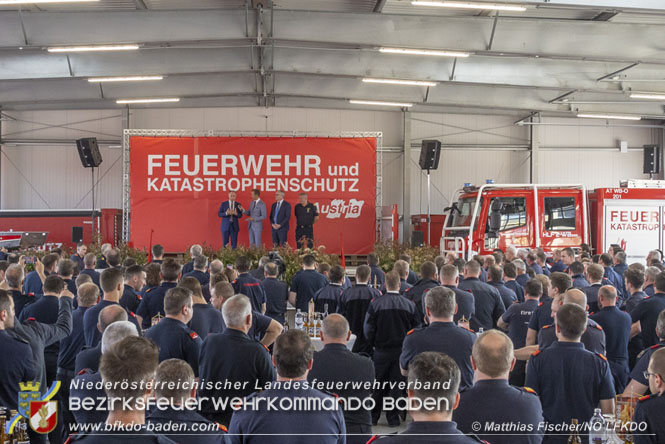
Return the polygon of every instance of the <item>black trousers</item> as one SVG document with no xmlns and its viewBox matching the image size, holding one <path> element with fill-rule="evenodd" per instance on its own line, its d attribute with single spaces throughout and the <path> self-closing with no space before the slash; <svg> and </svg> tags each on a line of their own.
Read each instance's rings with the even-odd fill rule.
<svg viewBox="0 0 665 444">
<path fill-rule="evenodd" d="M 380 350 L 376 349 L 374 353 L 375 378 L 379 383 L 390 382 L 400 382 L 405 380 L 400 371 L 399 359 L 402 350 Z M 385 398 L 392 398 L 393 402 L 404 395 L 403 390 L 396 386 L 392 388 L 380 388 L 374 391 L 373 396 L 375 403 L 375 407 L 372 412 L 372 422 L 376 423 L 380 418 Z M 399 410 L 392 408 L 385 410 L 387 420 L 389 425 L 400 425 Z"/>
<path fill-rule="evenodd" d="M 313 248 L 313 226 L 302 226 L 298 225 L 295 232 L 297 245 L 297 249 L 306 248 Z M 304 236 L 307 240 L 302 240 Z"/>
</svg>

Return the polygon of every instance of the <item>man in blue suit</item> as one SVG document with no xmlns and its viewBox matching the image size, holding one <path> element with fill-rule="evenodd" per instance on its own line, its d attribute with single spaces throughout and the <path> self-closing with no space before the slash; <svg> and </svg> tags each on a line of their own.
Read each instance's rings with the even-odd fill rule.
<svg viewBox="0 0 665 444">
<path fill-rule="evenodd" d="M 232 191 L 229 194 L 229 200 L 221 203 L 218 213 L 218 216 L 222 218 L 221 229 L 224 247 L 228 244 L 230 239 L 232 249 L 237 249 L 237 240 L 239 229 L 238 219 L 242 218 L 243 210 L 242 206 L 236 201 L 236 193 Z"/>
<path fill-rule="evenodd" d="M 285 245 L 287 241 L 287 237 L 289 229 L 289 222 L 291 215 L 291 207 L 289 203 L 284 200 L 284 192 L 280 190 L 276 192 L 275 196 L 276 202 L 271 205 L 270 218 L 272 229 L 272 239 L 274 245 Z"/>
<path fill-rule="evenodd" d="M 256 189 L 252 189 L 251 192 L 252 201 L 248 210 L 243 213 L 249 216 L 248 219 L 249 223 L 248 226 L 250 247 L 254 247 L 258 248 L 262 246 L 262 242 L 263 220 L 267 218 L 267 212 L 265 203 L 260 198 L 260 190 Z"/>
</svg>

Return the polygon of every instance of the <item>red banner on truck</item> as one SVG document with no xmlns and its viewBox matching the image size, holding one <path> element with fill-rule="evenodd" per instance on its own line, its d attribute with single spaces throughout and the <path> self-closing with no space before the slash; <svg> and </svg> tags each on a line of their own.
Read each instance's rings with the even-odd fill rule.
<svg viewBox="0 0 665 444">
<path fill-rule="evenodd" d="M 237 200 L 246 210 L 250 204 L 250 190 L 258 188 L 269 213 L 277 190 L 285 191 L 285 200 L 294 207 L 300 193 L 307 193 L 309 201 L 317 205 L 320 217 L 314 228 L 315 245 L 326 245 L 329 252 L 340 252 L 340 232 L 344 232 L 345 254 L 363 254 L 371 251 L 376 238 L 376 138 L 182 137 L 146 137 L 132 136 L 130 142 L 130 239 L 135 247 L 149 247 L 150 230 L 154 230 L 152 242 L 161 244 L 169 251 L 186 251 L 192 244 L 205 242 L 215 247 L 221 247 L 220 219 L 217 214 L 221 202 L 226 201 L 231 190 L 237 192 Z M 239 219 L 240 226 L 239 245 L 249 245 L 247 217 Z M 268 247 L 271 243 L 270 220 L 264 220 L 262 243 Z M 288 242 L 295 248 L 295 217 L 292 213 Z"/>
</svg>

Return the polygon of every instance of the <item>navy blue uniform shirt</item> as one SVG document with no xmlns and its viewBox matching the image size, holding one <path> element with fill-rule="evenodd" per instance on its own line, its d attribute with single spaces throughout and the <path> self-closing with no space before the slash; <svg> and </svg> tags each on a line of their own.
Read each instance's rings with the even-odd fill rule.
<svg viewBox="0 0 665 444">
<path fill-rule="evenodd" d="M 338 307 L 341 296 L 344 291 L 342 285 L 330 283 L 328 285 L 322 288 L 315 293 L 313 298 L 315 305 L 314 312 L 324 313 L 326 304 L 327 304 L 328 313 L 333 313 L 337 312 Z"/>
<path fill-rule="evenodd" d="M 81 274 L 86 274 L 90 276 L 94 284 L 95 283 L 99 288 L 100 286 L 100 273 L 93 269 L 82 269 L 80 273 Z"/>
<path fill-rule="evenodd" d="M 273 319 L 256 311 L 252 311 L 252 324 L 248 333 L 248 336 L 256 341 L 261 341 L 265 334 L 272 320 Z M 222 317 L 223 325 L 223 332 L 227 328 Z"/>
<path fill-rule="evenodd" d="M 364 326 L 364 334 L 370 344 L 374 346 L 377 350 L 385 350 L 390 351 L 401 350 L 404 339 L 408 331 L 412 329 L 418 325 L 421 317 L 420 313 L 416 312 L 416 308 L 415 304 L 397 293 L 388 292 L 388 293 L 377 298 L 371 301 L 368 309 Z"/>
<path fill-rule="evenodd" d="M 647 295 L 644 291 L 636 291 L 629 296 L 623 303 L 620 309 L 626 312 L 629 313 L 637 306 L 637 304 L 647 297 Z"/>
<path fill-rule="evenodd" d="M 418 327 L 424 325 L 424 317 L 425 313 L 424 300 L 425 294 L 431 289 L 441 285 L 439 282 L 431 279 L 421 279 L 412 287 L 407 289 L 403 294 L 404 296 L 415 304 L 417 313 L 420 315 Z M 401 290 L 399 294 L 402 294 Z"/>
<path fill-rule="evenodd" d="M 457 311 L 454 316 L 454 322 L 458 322 L 460 319 L 464 318 L 467 322 L 472 319 L 475 314 L 475 303 L 473 295 L 469 292 L 460 289 L 454 286 L 447 285 L 443 285 L 443 286 L 452 290 L 455 294 L 455 299 L 457 306 Z"/>
<path fill-rule="evenodd" d="M 188 326 L 195 332 L 204 340 L 210 333 L 221 333 L 224 328 L 224 322 L 221 312 L 211 305 L 209 304 L 195 303 L 193 306 L 193 316 Z"/>
<path fill-rule="evenodd" d="M 88 308 L 79 306 L 72 313 L 72 331 L 70 335 L 64 339 L 60 341 L 60 348 L 57 366 L 60 368 L 71 371 L 75 371 L 75 361 L 77 356 L 82 350 L 85 344 L 85 341 L 83 325 L 83 317 Z"/>
<path fill-rule="evenodd" d="M 460 388 L 469 387 L 473 384 L 473 371 L 470 360 L 473 345 L 476 339 L 476 334 L 451 322 L 433 322 L 428 327 L 416 329 L 408 332 L 404 340 L 400 357 L 400 367 L 406 371 L 412 359 L 422 352 L 439 352 L 444 353 L 454 359 L 461 371 Z"/>
<path fill-rule="evenodd" d="M 94 372 L 98 372 L 101 355 L 101 341 L 94 347 L 85 347 L 80 351 L 76 357 L 75 362 L 75 366 L 74 370 L 78 375 L 83 369 L 88 369 Z"/>
<path fill-rule="evenodd" d="M 284 324 L 289 292 L 288 285 L 284 282 L 272 277 L 266 277 L 262 282 L 266 297 L 266 310 L 265 314 L 283 324 Z"/>
<path fill-rule="evenodd" d="M 241 273 L 232 284 L 236 294 L 243 294 L 247 296 L 251 303 L 253 310 L 261 312 L 263 304 L 266 304 L 266 296 L 261 281 L 253 277 L 248 273 Z"/>
<path fill-rule="evenodd" d="M 18 401 L 19 383 L 24 382 L 33 381 L 36 375 L 30 347 L 26 341 L 9 336 L 5 330 L 0 330 L 0 356 L 4 357 L 0 361 L 0 374 L 3 376 L 0 379 L 0 405 L 16 411 L 18 407 Z"/>
<path fill-rule="evenodd" d="M 643 300 L 637 304 L 635 308 L 630 314 L 633 323 L 640 322 L 641 328 L 641 334 L 643 338 L 645 347 L 649 347 L 658 343 L 659 339 L 656 334 L 656 327 L 658 314 L 665 309 L 665 293 L 655 293 L 653 296 Z"/>
<path fill-rule="evenodd" d="M 385 282 L 385 272 L 377 265 L 369 265 L 370 269 L 370 276 L 369 285 L 375 288 L 380 289 L 384 286 Z"/>
<path fill-rule="evenodd" d="M 536 331 L 537 332 L 541 330 L 544 326 L 553 324 L 554 321 L 551 312 L 551 306 L 553 299 L 547 298 L 539 303 L 534 312 L 529 322 L 528 328 Z"/>
<path fill-rule="evenodd" d="M 31 271 L 25 276 L 22 291 L 23 294 L 30 295 L 39 296 L 43 294 L 43 286 L 41 279 L 39 275 L 36 271 Z M 50 274 L 47 272 L 43 273 L 47 276 Z"/>
<path fill-rule="evenodd" d="M 526 386 L 536 391 L 541 401 L 544 419 L 552 424 L 570 424 L 574 417 L 581 424 L 590 420 L 601 400 L 614 399 L 616 394 L 609 366 L 606 359 L 602 356 L 591 352 L 585 349 L 583 344 L 579 342 L 557 342 L 546 349 L 538 351 L 532 355 L 529 361 L 526 379 Z"/>
<path fill-rule="evenodd" d="M 647 424 L 646 430 L 634 435 L 634 440 L 635 444 L 641 444 L 646 443 L 653 444 L 657 444 L 665 442 L 665 395 L 662 394 L 658 395 L 653 394 L 640 399 L 636 406 L 633 419 L 635 423 L 639 424 L 643 422 Z"/>
<path fill-rule="evenodd" d="M 639 356 L 636 364 L 629 376 L 630 376 L 630 379 L 634 380 L 639 383 L 648 387 L 649 385 L 648 380 L 644 377 L 643 373 L 648 369 L 648 365 L 650 361 L 651 355 L 657 350 L 665 346 L 665 340 L 664 340 L 642 351 Z"/>
<path fill-rule="evenodd" d="M 583 274 L 578 274 L 571 276 L 572 280 L 572 284 L 573 288 L 582 289 L 590 286 L 589 282 L 586 279 Z"/>
<path fill-rule="evenodd" d="M 602 328 L 593 319 L 588 319 L 587 323 L 587 327 L 581 338 L 582 343 L 586 349 L 592 352 L 600 354 L 606 354 L 606 343 L 605 334 Z M 552 345 L 557 342 L 557 340 L 555 324 L 551 324 L 541 329 L 537 337 L 537 341 L 540 351 Z"/>
<path fill-rule="evenodd" d="M 301 270 L 296 273 L 292 279 L 290 291 L 296 293 L 296 301 L 295 308 L 299 309 L 303 312 L 308 312 L 308 306 L 309 302 L 317 291 L 327 285 L 328 281 L 326 277 L 315 270 Z"/>
<path fill-rule="evenodd" d="M 81 401 L 88 398 L 95 399 L 96 404 L 98 399 L 105 399 L 106 395 L 101 385 L 101 374 L 89 369 L 83 369 L 73 379 L 70 385 L 70 399 Z M 71 410 L 78 424 L 97 424 L 106 421 L 108 414 L 108 407 L 104 408 L 86 409 L 83 408 Z"/>
<path fill-rule="evenodd" d="M 496 327 L 496 322 L 505 311 L 505 307 L 498 290 L 492 286 L 482 282 L 477 278 L 467 278 L 459 284 L 459 288 L 472 293 L 475 301 L 475 315 L 470 321 L 471 330 L 478 331 L 481 327 L 488 330 Z"/>
<path fill-rule="evenodd" d="M 204 299 L 208 302 L 210 299 L 210 291 L 209 287 L 210 279 L 210 274 L 204 271 L 194 270 L 185 274 L 183 271 L 182 276 L 185 277 L 193 277 L 198 280 L 201 286 Z"/>
<path fill-rule="evenodd" d="M 376 289 L 366 284 L 356 284 L 354 287 L 344 290 L 338 308 L 338 312 L 348 320 L 351 332 L 356 335 L 356 341 L 353 348 L 354 353 L 363 351 L 367 353 L 371 353 L 371 347 L 364 335 L 364 323 L 369 305 L 372 299 L 382 296 L 378 289 Z"/>
<path fill-rule="evenodd" d="M 506 280 L 505 283 L 506 287 L 512 290 L 515 294 L 519 302 L 524 302 L 525 298 L 524 293 L 524 288 L 517 281 L 513 280 Z"/>
<path fill-rule="evenodd" d="M 83 324 L 85 341 L 85 345 L 89 347 L 95 347 L 101 340 L 102 334 L 97 327 L 99 314 L 102 310 L 104 308 L 111 305 L 120 305 L 116 302 L 106 300 L 102 300 L 97 304 L 89 308 L 85 313 L 83 319 Z M 128 311 L 128 321 L 134 323 L 140 335 L 141 330 L 136 316 L 132 313 Z"/>
<path fill-rule="evenodd" d="M 57 296 L 43 296 L 33 303 L 27 306 L 22 311 L 19 320 L 22 323 L 28 319 L 33 318 L 38 322 L 46 324 L 55 324 L 58 318 L 59 300 Z M 59 341 L 48 346 L 44 349 L 45 355 L 53 355 L 55 360 L 60 350 L 60 343 Z"/>
<path fill-rule="evenodd" d="M 543 420 L 542 409 L 539 399 L 535 392 L 509 385 L 508 380 L 502 379 L 477 381 L 473 386 L 460 391 L 460 401 L 458 407 L 453 412 L 453 420 L 458 424 L 458 429 L 464 433 L 473 433 L 479 438 L 495 444 L 539 444 L 542 440 L 542 436 L 539 432 L 539 423 Z M 483 427 L 479 430 L 474 428 L 474 422 L 478 422 L 482 425 L 489 424 L 518 424 L 523 427 L 531 426 L 531 431 L 525 431 L 523 435 L 517 434 L 501 434 Z"/>
<path fill-rule="evenodd" d="M 16 317 L 18 318 L 22 312 L 23 308 L 35 302 L 39 297 L 32 295 L 24 295 L 21 291 L 17 290 L 9 290 L 14 302 L 14 308 Z"/>
<path fill-rule="evenodd" d="M 611 365 L 613 363 L 624 365 L 627 372 L 628 369 L 628 343 L 630 338 L 631 320 L 628 314 L 619 310 L 616 306 L 609 306 L 603 308 L 597 313 L 590 318 L 602 327 L 605 334 L 606 342 L 606 355 Z"/>
<path fill-rule="evenodd" d="M 511 289 L 507 287 L 503 281 L 497 282 L 492 281 L 488 283 L 498 290 L 505 308 L 508 309 L 513 303 L 518 302 L 517 296 L 515 292 Z"/>
<path fill-rule="evenodd" d="M 610 285 L 607 283 L 597 283 L 581 289 L 586 294 L 587 300 L 588 309 L 589 313 L 595 313 L 599 310 L 598 299 L 599 301 L 598 293 L 600 288 L 604 285 Z"/>
<path fill-rule="evenodd" d="M 418 281 L 418 274 L 414 271 L 410 269 L 409 272 L 407 279 L 407 283 L 412 286 Z"/>
<path fill-rule="evenodd" d="M 508 335 L 512 341 L 515 349 L 521 348 L 526 345 L 526 337 L 530 320 L 533 313 L 539 304 L 538 300 L 532 299 L 521 303 L 512 304 L 502 316 L 502 320 L 509 325 Z"/>
<path fill-rule="evenodd" d="M 141 327 L 145 330 L 151 327 L 152 318 L 158 315 L 164 316 L 164 299 L 165 295 L 168 290 L 177 286 L 177 282 L 162 282 L 160 286 L 153 289 L 149 289 L 144 295 L 136 312 L 142 319 Z"/>
<path fill-rule="evenodd" d="M 169 359 L 174 358 L 183 360 L 190 364 L 194 372 L 195 376 L 198 376 L 199 364 L 199 355 L 202 342 L 201 338 L 183 322 L 172 318 L 164 318 L 156 325 L 146 331 L 145 337 L 154 341 L 159 346 L 159 362 Z"/>
<path fill-rule="evenodd" d="M 136 313 L 142 298 L 135 291 L 131 286 L 125 284 L 124 286 L 123 293 L 119 301 L 120 305 L 128 311 Z"/>
</svg>

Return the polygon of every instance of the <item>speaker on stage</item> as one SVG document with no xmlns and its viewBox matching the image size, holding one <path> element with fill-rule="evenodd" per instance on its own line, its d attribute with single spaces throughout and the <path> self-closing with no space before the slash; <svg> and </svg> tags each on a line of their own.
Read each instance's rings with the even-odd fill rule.
<svg viewBox="0 0 665 444">
<path fill-rule="evenodd" d="M 83 241 L 83 227 L 81 226 L 76 226 L 72 227 L 72 242 L 75 243 L 82 243 Z"/>
<path fill-rule="evenodd" d="M 96 138 L 85 138 L 76 140 L 78 152 L 82 163 L 84 168 L 94 167 L 98 167 L 102 162 L 102 157 L 99 150 Z"/>
<path fill-rule="evenodd" d="M 660 171 L 660 162 L 661 164 L 660 155 L 660 146 L 656 145 L 644 145 L 643 172 L 645 174 L 658 174 Z"/>
<path fill-rule="evenodd" d="M 419 161 L 420 168 L 423 170 L 434 170 L 438 168 L 439 161 L 441 148 L 441 142 L 437 140 L 422 140 L 421 151 Z"/>
</svg>

